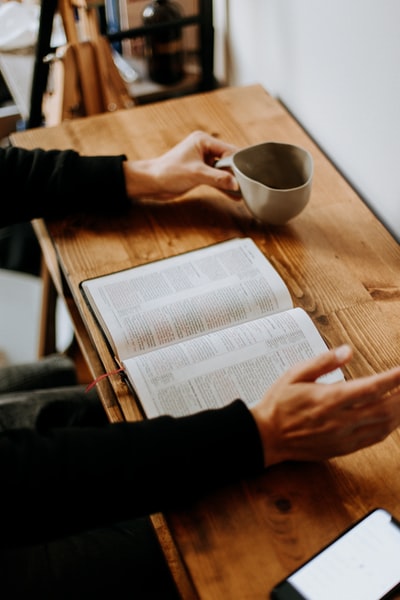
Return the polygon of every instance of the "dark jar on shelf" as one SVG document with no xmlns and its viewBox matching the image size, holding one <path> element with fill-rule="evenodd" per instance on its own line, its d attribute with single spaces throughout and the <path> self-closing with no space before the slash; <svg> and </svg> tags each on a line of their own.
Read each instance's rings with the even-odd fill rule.
<svg viewBox="0 0 400 600">
<path fill-rule="evenodd" d="M 183 78 L 184 72 L 184 59 L 182 26 L 176 24 L 145 35 L 145 55 L 147 60 L 149 77 L 154 81 L 161 84 L 173 84 L 178 82 Z M 142 13 L 142 20 L 144 25 L 151 25 L 172 22 L 183 17 L 183 13 L 179 4 L 170 0 L 152 0 L 152 2 L 145 7 Z"/>
</svg>

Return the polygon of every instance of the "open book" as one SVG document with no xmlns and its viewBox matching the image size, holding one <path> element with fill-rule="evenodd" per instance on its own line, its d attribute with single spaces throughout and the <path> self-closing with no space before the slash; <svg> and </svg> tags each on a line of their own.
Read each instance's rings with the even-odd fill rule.
<svg viewBox="0 0 400 600">
<path fill-rule="evenodd" d="M 178 416 L 225 405 L 239 397 L 250 406 L 262 398 L 268 388 L 283 372 L 296 363 L 325 351 L 327 346 L 307 313 L 302 308 L 294 308 L 289 291 L 281 277 L 250 238 L 237 238 L 196 250 L 82 282 L 81 288 L 119 364 L 123 367 L 128 381 L 148 417 L 166 414 Z M 340 369 L 319 379 L 327 383 L 345 379 Z"/>
</svg>

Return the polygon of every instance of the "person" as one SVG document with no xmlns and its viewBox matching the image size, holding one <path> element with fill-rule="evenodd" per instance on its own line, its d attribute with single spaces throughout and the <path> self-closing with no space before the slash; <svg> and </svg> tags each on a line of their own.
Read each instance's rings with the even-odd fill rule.
<svg viewBox="0 0 400 600">
<path fill-rule="evenodd" d="M 400 366 L 375 375 L 328 385 L 317 381 L 319 377 L 350 362 L 353 350 L 345 344 L 292 367 L 266 391 L 263 399 L 250 409 L 238 397 L 225 407 L 179 418 L 167 415 L 138 422 L 107 423 L 52 427 L 48 420 L 39 427 L 11 428 L 0 432 L 1 511 L 0 572 L 3 597 L 17 598 L 35 594 L 41 598 L 125 597 L 128 592 L 135 598 L 176 598 L 177 593 L 147 519 L 153 513 L 190 506 L 191 502 L 212 490 L 245 477 L 261 474 L 266 468 L 283 461 L 318 461 L 352 452 L 382 440 L 400 424 Z M 138 196 L 158 196 L 166 199 L 200 184 L 208 184 L 229 193 L 238 189 L 232 174 L 213 168 L 214 160 L 235 150 L 232 146 L 203 132 L 194 132 L 163 155 L 147 160 L 130 161 L 123 156 L 81 156 L 71 150 L 26 150 L 19 148 L 0 149 L 0 176 L 3 204 L 0 219 L 1 226 L 38 217 L 57 217 L 75 212 L 108 210 L 108 198 L 113 197 L 112 210 L 123 209 Z"/>
</svg>

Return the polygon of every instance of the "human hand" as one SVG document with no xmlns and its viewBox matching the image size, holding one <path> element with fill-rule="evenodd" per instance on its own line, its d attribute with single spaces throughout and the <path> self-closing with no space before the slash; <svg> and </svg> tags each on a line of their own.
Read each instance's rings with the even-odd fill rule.
<svg viewBox="0 0 400 600">
<path fill-rule="evenodd" d="M 199 185 L 206 184 L 227 192 L 238 191 L 239 187 L 235 178 L 230 172 L 212 167 L 217 159 L 234 153 L 237 148 L 204 132 L 195 131 L 161 156 L 152 159 L 133 161 L 125 161 L 123 165 L 125 176 L 127 193 L 130 198 L 154 195 L 168 198 L 172 195 L 182 194 Z"/>
<path fill-rule="evenodd" d="M 329 384 L 316 382 L 316 378 L 346 364 L 352 358 L 352 349 L 345 345 L 322 354 L 316 358 L 302 362 L 287 371 L 266 393 L 262 401 L 251 409 L 258 428 L 263 446 L 265 467 L 288 460 L 307 461 L 323 460 L 336 456 L 347 454 L 381 441 L 400 424 L 400 366 L 382 373 L 349 381 Z"/>
</svg>

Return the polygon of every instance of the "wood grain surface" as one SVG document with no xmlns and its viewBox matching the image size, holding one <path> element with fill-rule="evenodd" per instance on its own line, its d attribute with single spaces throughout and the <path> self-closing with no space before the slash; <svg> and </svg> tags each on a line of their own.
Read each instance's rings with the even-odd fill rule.
<svg viewBox="0 0 400 600">
<path fill-rule="evenodd" d="M 85 215 L 45 224 L 57 256 L 65 287 L 83 327 L 84 345 L 93 342 L 89 353 L 98 357 L 91 364 L 95 376 L 116 366 L 80 293 L 79 284 L 84 279 L 155 260 L 237 236 L 251 236 L 286 281 L 296 306 L 304 307 L 330 347 L 348 341 L 355 349 L 355 357 L 345 371 L 346 379 L 377 372 L 400 363 L 400 247 L 291 115 L 258 84 L 239 88 L 224 88 L 211 92 L 169 100 L 114 113 L 68 122 L 58 127 L 21 132 L 13 136 L 12 143 L 30 148 L 74 148 L 87 155 L 122 153 L 135 160 L 161 154 L 195 129 L 201 129 L 242 147 L 269 140 L 296 143 L 308 149 L 314 158 L 315 168 L 311 200 L 303 213 L 284 226 L 270 228 L 255 221 L 241 202 L 234 202 L 223 194 L 204 185 L 169 203 L 137 201 L 128 215 L 109 218 Z M 267 470 L 264 475 L 215 492 L 183 510 L 164 515 L 173 545 L 165 545 L 184 598 L 256 600 L 268 598 L 272 586 L 369 510 L 380 505 L 400 517 L 400 431 L 395 431 L 384 442 L 348 456 L 321 463 L 283 464 Z M 115 395 L 103 396 L 110 418 L 140 419 L 140 410 L 118 375 L 107 381 Z"/>
</svg>

